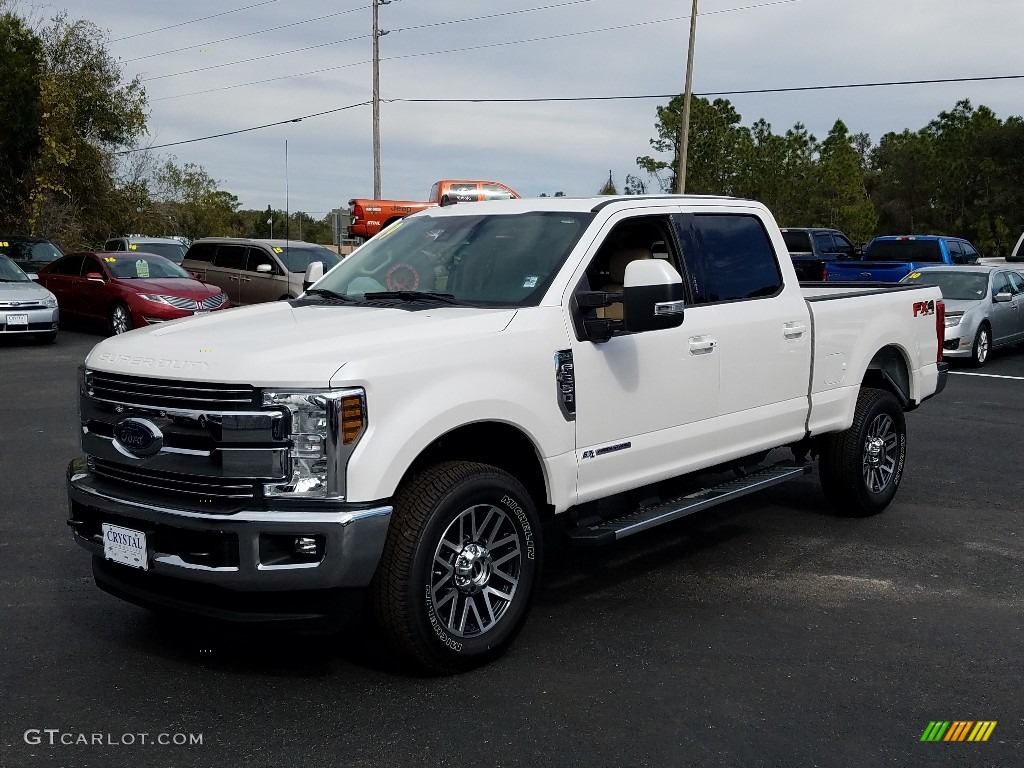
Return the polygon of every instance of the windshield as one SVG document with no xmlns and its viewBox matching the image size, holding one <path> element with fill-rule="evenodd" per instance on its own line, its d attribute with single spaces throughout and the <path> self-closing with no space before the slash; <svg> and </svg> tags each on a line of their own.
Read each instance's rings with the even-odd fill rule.
<svg viewBox="0 0 1024 768">
<path fill-rule="evenodd" d="M 800 231 L 791 231 L 783 230 L 783 238 L 788 251 L 792 253 L 804 252 L 808 252 L 812 251 L 811 243 L 809 233 Z"/>
<path fill-rule="evenodd" d="M 289 272 L 298 273 L 305 273 L 310 263 L 318 261 L 323 262 L 325 273 L 340 262 L 339 256 L 329 249 L 317 246 L 275 246 L 273 250 Z"/>
<path fill-rule="evenodd" d="M 175 264 L 179 264 L 184 260 L 186 249 L 183 244 L 167 243 L 139 242 L 130 244 L 130 249 L 156 254 L 170 260 Z"/>
<path fill-rule="evenodd" d="M 114 276 L 121 279 L 178 278 L 191 279 L 191 275 L 181 268 L 168 260 L 158 256 L 148 256 L 144 254 L 132 254 L 121 256 L 105 256 L 103 259 Z"/>
<path fill-rule="evenodd" d="M 943 259 L 938 240 L 876 240 L 869 248 L 864 257 L 866 261 L 884 261 L 930 263 L 942 263 Z"/>
<path fill-rule="evenodd" d="M 56 260 L 64 255 L 55 245 L 49 242 L 6 241 L 0 238 L 0 255 L 5 255 L 17 261 L 30 261 L 42 264 L 47 264 Z"/>
<path fill-rule="evenodd" d="M 0 282 L 29 282 L 29 279 L 24 271 L 14 263 L 11 259 L 4 255 L 0 255 Z"/>
<path fill-rule="evenodd" d="M 936 286 L 940 288 L 944 299 L 954 300 L 977 301 L 986 296 L 989 278 L 988 273 L 961 272 L 942 269 L 941 271 L 913 272 L 905 278 L 903 282 Z"/>
<path fill-rule="evenodd" d="M 458 301 L 475 304 L 525 306 L 537 304 L 592 218 L 592 213 L 528 212 L 517 214 L 495 215 L 424 216 L 402 219 L 370 240 L 318 283 L 317 287 L 352 296 L 387 291 L 439 292 L 450 294 Z"/>
</svg>

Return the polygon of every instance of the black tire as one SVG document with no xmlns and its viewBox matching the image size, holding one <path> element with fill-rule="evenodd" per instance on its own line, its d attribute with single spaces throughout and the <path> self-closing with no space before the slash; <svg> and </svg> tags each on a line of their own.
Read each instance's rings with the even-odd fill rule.
<svg viewBox="0 0 1024 768">
<path fill-rule="evenodd" d="M 134 328 L 129 308 L 122 302 L 117 302 L 111 309 L 108 328 L 113 335 L 118 335 Z"/>
<path fill-rule="evenodd" d="M 522 484 L 506 472 L 485 464 L 456 461 L 440 463 L 418 473 L 400 487 L 394 499 L 394 511 L 380 563 L 370 587 L 371 603 L 379 626 L 392 649 L 419 670 L 435 675 L 468 670 L 497 658 L 514 639 L 525 620 L 540 576 L 541 560 L 540 526 L 534 504 Z"/>
<path fill-rule="evenodd" d="M 906 456 L 907 436 L 903 410 L 895 396 L 886 390 L 863 388 L 858 397 L 853 424 L 845 431 L 827 437 L 819 458 L 819 481 L 823 491 L 836 513 L 847 516 L 862 517 L 876 514 L 884 510 L 895 497 L 902 475 Z"/>
<path fill-rule="evenodd" d="M 979 368 L 985 365 L 991 353 L 992 347 L 992 339 L 991 330 L 987 324 L 983 323 L 979 326 L 972 349 L 971 363 L 972 367 Z"/>
</svg>

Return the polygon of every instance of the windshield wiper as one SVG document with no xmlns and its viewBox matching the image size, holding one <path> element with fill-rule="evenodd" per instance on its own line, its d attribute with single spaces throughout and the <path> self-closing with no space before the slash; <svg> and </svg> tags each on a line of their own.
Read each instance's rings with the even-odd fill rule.
<svg viewBox="0 0 1024 768">
<path fill-rule="evenodd" d="M 321 288 L 313 288 L 305 291 L 305 295 L 320 295 L 325 297 L 348 302 L 352 302 L 356 300 L 347 295 L 336 292 L 329 289 Z"/>
<path fill-rule="evenodd" d="M 408 302 L 423 301 L 436 301 L 440 303 L 451 304 L 462 304 L 453 294 L 434 292 L 429 292 L 406 290 L 400 290 L 398 291 L 392 291 L 370 292 L 364 294 L 364 298 L 371 301 L 381 299 L 381 300 L 396 299 Z"/>
</svg>

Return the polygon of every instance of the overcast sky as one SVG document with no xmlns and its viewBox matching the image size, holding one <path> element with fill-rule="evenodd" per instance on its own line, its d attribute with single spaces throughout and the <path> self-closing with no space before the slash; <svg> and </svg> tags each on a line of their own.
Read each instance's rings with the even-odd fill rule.
<svg viewBox="0 0 1024 768">
<path fill-rule="evenodd" d="M 37 7 L 48 14 L 62 8 L 109 31 L 111 52 L 123 62 L 126 77 L 142 76 L 149 99 L 151 144 L 164 144 L 266 124 L 369 101 L 371 97 L 371 0 L 67 0 Z M 683 90 L 691 0 L 394 0 L 380 8 L 381 41 L 380 90 L 382 99 L 514 99 L 674 94 Z M 1024 75 L 1024 6 L 1016 0 L 699 0 L 693 86 L 696 93 L 890 81 Z M 638 155 L 650 154 L 657 108 L 666 98 L 602 101 L 465 104 L 386 101 L 381 106 L 382 192 L 388 198 L 422 199 L 436 178 L 487 178 L 507 183 L 526 197 L 561 191 L 571 196 L 596 194 L 610 171 L 620 190 Z M 247 208 L 285 207 L 285 142 L 287 138 L 290 208 L 320 216 L 353 198 L 372 195 L 372 112 L 368 104 L 276 127 L 159 150 L 202 166 Z M 1024 111 L 1024 80 L 993 81 L 729 96 L 747 126 L 763 116 L 779 134 L 801 121 L 821 140 L 838 117 L 854 132 L 868 132 L 875 142 L 887 131 L 916 130 L 963 98 L 991 107 L 1001 119 Z"/>
</svg>

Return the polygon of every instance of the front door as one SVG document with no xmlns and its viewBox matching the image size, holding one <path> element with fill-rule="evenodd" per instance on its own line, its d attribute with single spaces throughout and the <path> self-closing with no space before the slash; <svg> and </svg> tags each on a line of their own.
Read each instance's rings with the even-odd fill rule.
<svg viewBox="0 0 1024 768">
<path fill-rule="evenodd" d="M 576 384 L 576 432 L 579 502 L 583 502 L 669 478 L 688 468 L 713 464 L 717 448 L 714 424 L 718 404 L 719 358 L 715 341 L 714 307 L 687 307 L 681 327 L 641 333 L 618 333 L 606 343 L 581 340 L 580 325 L 585 314 L 617 320 L 621 317 L 621 304 L 580 313 L 569 319 L 573 329 L 572 349 Z M 648 209 L 643 216 L 624 214 L 609 221 L 567 291 L 593 291 L 621 292 L 626 264 L 637 258 L 666 258 L 679 270 L 681 262 L 671 220 L 677 209 Z M 568 296 L 562 306 L 573 305 Z"/>
<path fill-rule="evenodd" d="M 247 265 L 245 272 L 241 275 L 241 300 L 246 304 L 269 302 L 278 300 L 287 290 L 282 290 L 282 284 L 280 278 L 282 272 L 281 268 L 270 254 L 257 247 L 248 248 Z M 259 272 L 261 265 L 265 270 L 268 266 L 270 271 Z"/>
<path fill-rule="evenodd" d="M 228 295 L 231 302 L 236 306 L 242 305 L 241 296 L 241 278 L 245 272 L 247 253 L 247 246 L 228 244 L 223 244 L 218 246 L 214 259 L 206 273 L 205 282 L 218 286 Z"/>
<path fill-rule="evenodd" d="M 1012 293 L 1008 272 L 997 272 L 993 277 L 991 294 L 989 299 L 992 303 L 990 309 L 989 317 L 991 325 L 994 345 L 1003 345 L 1008 343 L 1016 337 L 1018 327 L 1020 310 L 1017 296 L 1008 302 L 995 302 L 994 297 L 1000 293 Z"/>
</svg>

